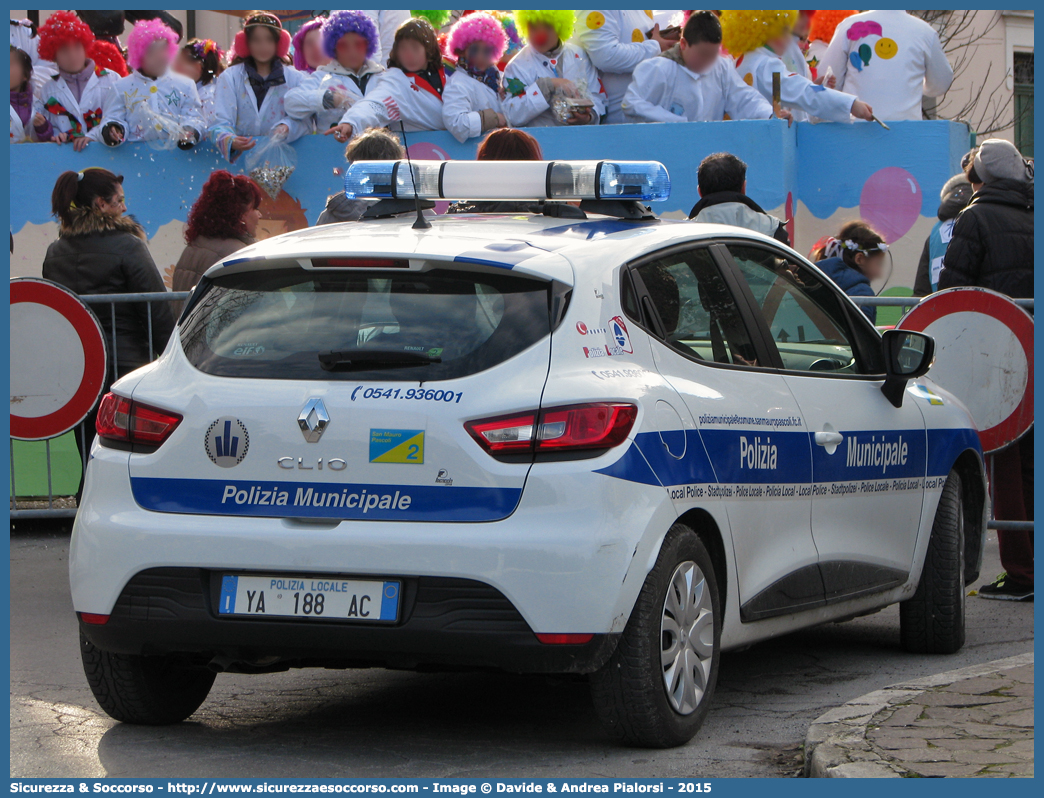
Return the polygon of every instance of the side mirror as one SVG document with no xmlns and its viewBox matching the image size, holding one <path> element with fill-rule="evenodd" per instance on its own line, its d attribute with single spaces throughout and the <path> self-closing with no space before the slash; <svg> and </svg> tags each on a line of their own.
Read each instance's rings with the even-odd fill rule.
<svg viewBox="0 0 1044 798">
<path fill-rule="evenodd" d="M 904 394 L 908 381 L 925 375 L 933 365 L 935 353 L 935 343 L 933 338 L 923 333 L 903 330 L 893 329 L 884 332 L 882 338 L 882 352 L 885 364 L 886 378 L 882 388 L 882 394 L 897 408 L 902 406 Z"/>
</svg>

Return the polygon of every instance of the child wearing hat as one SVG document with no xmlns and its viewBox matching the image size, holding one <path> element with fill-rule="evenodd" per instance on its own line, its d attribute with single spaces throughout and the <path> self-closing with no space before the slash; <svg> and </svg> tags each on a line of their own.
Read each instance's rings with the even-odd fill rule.
<svg viewBox="0 0 1044 798">
<path fill-rule="evenodd" d="M 515 20 L 521 34 L 527 43 L 511 61 L 504 72 L 506 96 L 504 110 L 509 124 L 514 127 L 529 127 L 586 124 L 598 124 L 606 111 L 606 96 L 596 69 L 583 49 L 567 41 L 573 33 L 575 17 L 573 12 L 564 10 L 516 10 Z M 554 113 L 551 105 L 556 94 L 586 95 L 593 103 L 590 107 L 578 106 L 574 113 L 564 118 Z"/>
<path fill-rule="evenodd" d="M 379 33 L 372 19 L 360 11 L 341 10 L 332 12 L 320 29 L 321 43 L 324 52 L 331 60 L 317 68 L 313 75 L 302 85 L 288 92 L 285 103 L 286 111 L 292 118 L 303 121 L 314 119 L 317 131 L 325 131 L 340 123 L 349 107 L 363 98 L 375 82 L 374 78 L 385 71 L 373 58 L 379 47 Z"/>
<path fill-rule="evenodd" d="M 45 120 L 51 124 L 57 143 L 73 142 L 75 151 L 82 151 L 92 140 L 114 145 L 122 140 L 124 130 L 110 115 L 117 99 L 113 87 L 120 78 L 116 73 L 97 66 L 88 54 L 96 39 L 90 29 L 73 11 L 55 11 L 38 30 L 38 51 L 41 59 L 55 62 L 58 72 L 54 78 L 46 82 L 38 99 Z"/>
<path fill-rule="evenodd" d="M 407 20 L 397 29 L 389 57 L 387 70 L 375 78 L 365 97 L 350 107 L 338 125 L 322 132 L 342 142 L 349 140 L 370 128 L 391 126 L 398 131 L 400 123 L 406 131 L 413 131 L 445 129 L 443 117 L 443 94 L 446 83 L 446 71 L 444 67 L 435 29 L 427 19 L 418 17 Z"/>
<path fill-rule="evenodd" d="M 731 57 L 721 55 L 722 29 L 717 17 L 710 10 L 694 11 L 685 22 L 679 43 L 663 53 L 640 64 L 635 70 L 633 79 L 623 99 L 625 122 L 646 122 L 722 121 L 726 114 L 732 119 L 767 119 L 773 117 L 773 106 L 761 94 L 740 79 Z M 789 119 L 790 113 L 783 108 L 780 116 Z"/>
<path fill-rule="evenodd" d="M 287 92 L 305 83 L 306 77 L 289 65 L 288 55 L 291 42 L 290 34 L 283 29 L 280 20 L 269 11 L 252 12 L 243 22 L 243 28 L 234 38 L 232 63 L 218 78 L 215 93 L 214 123 L 209 132 L 212 142 L 226 160 L 233 162 L 245 151 L 255 146 L 257 136 L 281 136 L 290 142 L 312 131 L 311 123 L 293 119 L 286 114 L 284 104 Z"/>
<path fill-rule="evenodd" d="M 446 127 L 461 143 L 493 129 L 508 126 L 502 106 L 503 93 L 502 75 L 497 66 L 507 44 L 507 36 L 499 20 L 484 11 L 463 16 L 450 31 L 447 42 L 448 51 L 456 58 L 456 69 L 448 79 L 443 99 L 443 116 Z"/>
<path fill-rule="evenodd" d="M 194 81 L 172 70 L 171 64 L 178 51 L 178 35 L 158 18 L 137 22 L 127 38 L 129 65 L 134 72 L 116 82 L 113 91 L 116 95 L 111 117 L 124 128 L 126 141 L 152 141 L 166 136 L 165 126 L 179 129 L 178 146 L 183 149 L 190 149 L 205 136 L 207 129 Z"/>
<path fill-rule="evenodd" d="M 872 119 L 872 109 L 857 97 L 816 84 L 808 78 L 789 69 L 784 62 L 784 56 L 792 46 L 791 29 L 797 18 L 797 10 L 762 10 L 740 11 L 722 11 L 721 22 L 724 46 L 736 60 L 736 68 L 744 82 L 758 90 L 765 98 L 771 101 L 773 89 L 773 74 L 780 74 L 780 97 L 782 106 L 791 110 L 795 121 L 808 121 L 810 117 L 837 122 L 850 122 L 852 116 L 868 121 Z"/>
</svg>

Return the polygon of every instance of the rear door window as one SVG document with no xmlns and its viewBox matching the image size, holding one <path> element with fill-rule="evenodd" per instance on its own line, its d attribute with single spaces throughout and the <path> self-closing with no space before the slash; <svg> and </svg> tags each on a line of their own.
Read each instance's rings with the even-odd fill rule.
<svg viewBox="0 0 1044 798">
<path fill-rule="evenodd" d="M 210 281 L 181 326 L 180 335 L 186 357 L 200 371 L 218 376 L 275 379 L 367 379 L 419 381 L 450 379 L 477 373 L 509 359 L 550 333 L 550 283 L 516 276 L 437 269 L 421 272 L 315 271 L 298 267 L 218 275 Z"/>
</svg>

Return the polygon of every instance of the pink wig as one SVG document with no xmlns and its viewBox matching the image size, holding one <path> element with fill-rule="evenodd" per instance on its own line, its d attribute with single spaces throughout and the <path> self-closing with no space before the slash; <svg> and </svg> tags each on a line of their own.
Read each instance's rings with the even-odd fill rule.
<svg viewBox="0 0 1044 798">
<path fill-rule="evenodd" d="M 454 55 L 458 56 L 464 53 L 470 44 L 477 42 L 486 43 L 494 49 L 493 63 L 498 62 L 502 56 L 507 45 L 507 36 L 499 20 L 484 11 L 479 11 L 462 17 L 450 30 L 447 42 L 448 50 Z"/>
<path fill-rule="evenodd" d="M 177 53 L 179 37 L 177 33 L 157 18 L 136 22 L 127 39 L 128 56 L 127 61 L 131 69 L 139 69 L 146 52 L 154 42 L 164 40 L 168 41 L 168 61 L 173 60 Z"/>
<path fill-rule="evenodd" d="M 294 68 L 305 73 L 312 73 L 316 70 L 309 66 L 306 60 L 304 50 L 304 41 L 307 35 L 312 31 L 319 30 L 325 21 L 326 17 L 316 17 L 302 25 L 292 39 Z"/>
</svg>

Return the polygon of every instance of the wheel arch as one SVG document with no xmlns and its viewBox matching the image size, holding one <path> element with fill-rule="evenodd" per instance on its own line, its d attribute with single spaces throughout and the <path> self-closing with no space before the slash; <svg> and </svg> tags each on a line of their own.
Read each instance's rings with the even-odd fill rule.
<svg viewBox="0 0 1044 798">
<path fill-rule="evenodd" d="M 989 511 L 984 464 L 980 453 L 972 449 L 966 449 L 957 458 L 952 467 L 961 479 L 964 514 L 965 548 L 965 583 L 971 583 L 978 578 L 982 563 Z"/>
<path fill-rule="evenodd" d="M 681 523 L 692 529 L 705 545 L 714 565 L 719 597 L 719 603 L 724 618 L 728 589 L 728 564 L 725 545 L 718 525 L 710 513 L 700 508 L 694 508 L 687 511 L 677 519 L 676 523 Z"/>
</svg>

